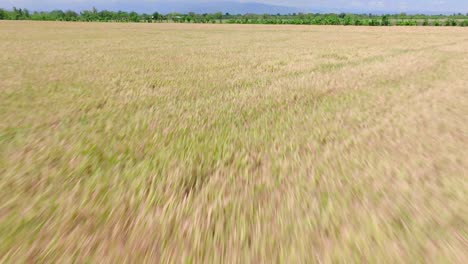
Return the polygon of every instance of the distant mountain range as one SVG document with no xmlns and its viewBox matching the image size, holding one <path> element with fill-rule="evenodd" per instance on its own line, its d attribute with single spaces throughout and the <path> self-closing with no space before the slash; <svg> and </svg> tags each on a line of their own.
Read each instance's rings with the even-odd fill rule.
<svg viewBox="0 0 468 264">
<path fill-rule="evenodd" d="M 265 13 L 272 14 L 285 14 L 301 12 L 301 9 L 294 7 L 267 4 L 252 2 L 231 2 L 227 1 L 211 2 L 199 2 L 195 3 L 186 1 L 168 1 L 162 2 L 140 1 L 121 0 L 104 2 L 98 0 L 90 6 L 89 1 L 72 1 L 63 3 L 55 1 L 54 2 L 45 0 L 44 2 L 40 1 L 34 2 L 23 6 L 17 5 L 18 8 L 27 8 L 36 11 L 49 11 L 55 9 L 67 10 L 69 9 L 77 11 L 88 10 L 95 6 L 99 10 L 109 10 L 116 11 L 120 10 L 127 11 L 135 11 L 141 13 L 152 13 L 156 11 L 165 14 L 173 12 L 184 13 L 192 12 L 199 13 L 212 13 L 219 12 L 235 14 L 244 14 L 248 13 L 265 14 Z M 5 7 L 0 5 L 0 8 L 12 8 L 8 6 Z M 5 2 L 0 0 L 0 3 Z"/>
<path fill-rule="evenodd" d="M 66 10 L 70 9 L 75 11 L 88 10 L 94 6 L 99 10 L 109 10 L 116 11 L 120 10 L 127 11 L 135 11 L 141 13 L 152 13 L 156 11 L 165 14 L 173 12 L 186 13 L 190 12 L 201 13 L 213 13 L 218 12 L 236 14 L 244 14 L 248 13 L 263 14 L 286 14 L 303 12 L 306 13 L 371 13 L 375 14 L 396 13 L 404 12 L 394 6 L 389 7 L 393 10 L 382 10 L 372 9 L 368 6 L 362 6 L 359 8 L 349 8 L 349 5 L 338 7 L 330 7 L 330 5 L 316 5 L 311 4 L 307 7 L 300 8 L 298 7 L 274 5 L 254 2 L 235 2 L 232 0 L 212 2 L 198 2 L 194 3 L 187 0 L 173 1 L 159 1 L 141 0 L 137 1 L 127 0 L 99 1 L 66 1 L 44 0 L 42 1 L 19 1 L 18 8 L 27 8 L 34 11 L 42 10 L 47 11 L 58 9 Z M 444 14 L 463 13 L 468 12 L 468 4 L 463 2 L 468 0 L 445 0 L 445 7 L 451 6 L 455 11 L 443 10 L 428 5 L 428 9 L 419 11 L 405 10 L 406 13 Z M 16 1 L 4 0 L 0 0 L 0 8 L 12 8 L 11 4 Z"/>
<path fill-rule="evenodd" d="M 158 12 L 165 13 L 175 12 L 186 13 L 190 12 L 201 13 L 212 13 L 219 12 L 235 14 L 243 14 L 248 13 L 265 14 L 263 13 L 276 14 L 278 13 L 283 14 L 294 13 L 301 12 L 299 8 L 284 6 L 266 4 L 251 2 L 242 3 L 236 2 L 229 2 L 207 3 L 176 3 L 178 2 L 170 3 L 170 2 L 158 7 L 157 5 L 147 6 L 147 8 L 156 8 Z"/>
</svg>

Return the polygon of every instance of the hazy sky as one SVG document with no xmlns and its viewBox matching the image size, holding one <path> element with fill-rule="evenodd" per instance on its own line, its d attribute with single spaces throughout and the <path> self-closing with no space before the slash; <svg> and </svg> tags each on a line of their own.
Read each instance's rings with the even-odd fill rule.
<svg viewBox="0 0 468 264">
<path fill-rule="evenodd" d="M 390 11 L 394 12 L 399 11 L 418 11 L 441 12 L 455 12 L 468 13 L 468 0 L 251 0 L 227 0 L 227 2 L 253 2 L 280 5 L 294 7 L 299 7 L 305 11 L 314 10 L 349 10 L 370 11 L 374 10 L 381 11 Z M 11 8 L 12 6 L 29 8 L 35 10 L 46 10 L 56 8 L 66 9 L 68 8 L 72 9 L 95 6 L 112 9 L 119 8 L 126 9 L 133 8 L 137 10 L 144 6 L 147 7 L 154 3 L 156 9 L 165 5 L 173 5 L 178 2 L 185 2 L 193 5 L 199 3 L 215 3 L 221 7 L 220 0 L 0 0 L 0 7 L 5 8 Z"/>
</svg>

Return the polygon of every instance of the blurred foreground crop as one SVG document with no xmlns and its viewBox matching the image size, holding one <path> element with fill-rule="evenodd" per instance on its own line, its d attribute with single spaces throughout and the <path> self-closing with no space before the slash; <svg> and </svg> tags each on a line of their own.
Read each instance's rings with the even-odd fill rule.
<svg viewBox="0 0 468 264">
<path fill-rule="evenodd" d="M 300 262 L 467 263 L 468 180 L 468 30 L 463 28 L 368 28 L 364 27 L 227 25 L 0 22 L 0 262 L 142 262 Z"/>
</svg>

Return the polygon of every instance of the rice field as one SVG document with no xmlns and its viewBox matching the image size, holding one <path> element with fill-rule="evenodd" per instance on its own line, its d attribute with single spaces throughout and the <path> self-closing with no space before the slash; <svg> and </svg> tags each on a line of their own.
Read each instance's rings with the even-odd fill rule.
<svg viewBox="0 0 468 264">
<path fill-rule="evenodd" d="M 103 263 L 395 263 L 468 263 L 468 28 L 302 26 L 88 23 L 0 21 L 0 263 L 96 262 Z"/>
</svg>

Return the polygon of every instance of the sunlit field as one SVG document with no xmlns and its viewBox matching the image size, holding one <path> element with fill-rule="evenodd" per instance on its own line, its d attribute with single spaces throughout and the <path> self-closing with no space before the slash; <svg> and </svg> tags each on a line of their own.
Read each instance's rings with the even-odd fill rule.
<svg viewBox="0 0 468 264">
<path fill-rule="evenodd" d="M 29 22 L 2 22 L 0 30 L 0 262 L 88 262 L 263 263 L 335 262 L 362 263 L 468 263 L 468 28 L 220 25 Z"/>
</svg>

